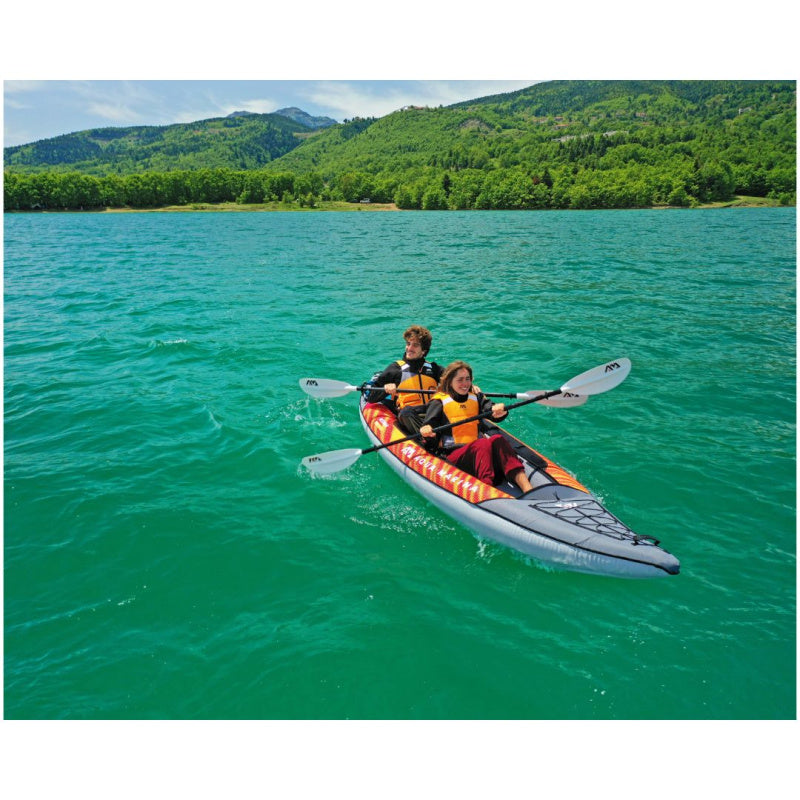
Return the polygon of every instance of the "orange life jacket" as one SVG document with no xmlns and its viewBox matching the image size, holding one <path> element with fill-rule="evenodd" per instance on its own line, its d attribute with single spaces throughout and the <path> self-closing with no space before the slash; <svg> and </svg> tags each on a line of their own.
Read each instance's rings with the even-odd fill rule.
<svg viewBox="0 0 800 800">
<path fill-rule="evenodd" d="M 429 362 L 425 361 L 419 373 L 413 371 L 410 365 L 402 359 L 397 361 L 402 374 L 396 388 L 407 390 L 411 389 L 436 390 L 437 382 L 431 375 L 433 368 Z M 431 395 L 410 393 L 397 393 L 396 404 L 399 409 L 409 406 L 428 404 Z"/>
<path fill-rule="evenodd" d="M 470 393 L 466 400 L 462 403 L 454 399 L 448 394 L 438 392 L 433 398 L 442 401 L 443 411 L 449 423 L 456 423 L 464 419 L 475 416 L 481 412 L 476 395 Z M 475 420 L 442 432 L 441 447 L 448 449 L 468 444 L 477 439 L 479 431 L 479 421 Z"/>
</svg>

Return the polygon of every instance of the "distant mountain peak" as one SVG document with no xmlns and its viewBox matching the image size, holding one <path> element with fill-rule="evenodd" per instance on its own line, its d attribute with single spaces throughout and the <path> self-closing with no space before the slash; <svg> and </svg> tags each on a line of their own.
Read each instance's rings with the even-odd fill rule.
<svg viewBox="0 0 800 800">
<path fill-rule="evenodd" d="M 338 124 L 336 120 L 326 116 L 320 117 L 315 117 L 296 107 L 290 107 L 277 110 L 273 113 L 286 117 L 307 127 L 314 129 L 323 128 Z"/>
</svg>

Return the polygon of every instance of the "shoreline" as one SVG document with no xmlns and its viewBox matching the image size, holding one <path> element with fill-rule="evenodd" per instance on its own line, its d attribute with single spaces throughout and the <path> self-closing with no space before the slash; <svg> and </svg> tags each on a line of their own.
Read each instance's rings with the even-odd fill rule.
<svg viewBox="0 0 800 800">
<path fill-rule="evenodd" d="M 174 205 L 155 208 L 139 208 L 121 207 L 100 209 L 101 213 L 147 212 L 151 211 L 172 212 L 202 211 L 249 212 L 284 212 L 289 211 L 302 212 L 339 211 L 353 212 L 366 211 L 401 211 L 394 203 L 387 204 L 373 203 L 365 204 L 340 201 L 320 201 L 319 205 L 312 207 L 301 206 L 295 203 L 284 203 L 280 202 L 249 204 L 239 204 L 231 202 L 216 203 L 196 203 L 179 206 Z"/>
<path fill-rule="evenodd" d="M 3 211 L 6 213 L 162 213 L 209 212 L 243 213 L 262 212 L 301 212 L 308 213 L 331 212 L 396 212 L 427 213 L 419 209 L 402 209 L 393 203 L 351 203 L 343 201 L 321 201 L 318 205 L 311 207 L 302 206 L 298 204 L 277 202 L 256 204 L 239 204 L 231 202 L 213 203 L 195 203 L 184 205 L 173 205 L 149 208 L 141 207 L 110 207 L 86 209 L 48 209 Z M 796 205 L 783 206 L 776 199 L 742 196 L 737 196 L 731 200 L 708 203 L 691 206 L 675 206 L 661 205 L 645 207 L 582 209 L 494 209 L 490 211 L 538 212 L 545 211 L 597 211 L 601 210 L 614 211 L 647 210 L 697 210 L 719 208 L 796 208 Z M 456 209 L 460 211 L 480 211 L 483 209 Z M 448 209 L 444 212 L 457 210 Z"/>
</svg>

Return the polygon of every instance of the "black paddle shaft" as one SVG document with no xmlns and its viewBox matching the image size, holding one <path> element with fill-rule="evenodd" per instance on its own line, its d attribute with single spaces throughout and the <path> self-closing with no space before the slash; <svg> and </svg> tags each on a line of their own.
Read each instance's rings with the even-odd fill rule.
<svg viewBox="0 0 800 800">
<path fill-rule="evenodd" d="M 493 412 L 487 411 L 480 414 L 467 418 L 456 423 L 449 423 L 432 429 L 435 434 L 467 423 L 491 417 Z M 540 395 L 506 406 L 506 411 L 521 407 L 530 403 L 537 402 L 552 397 L 561 393 L 561 389 L 546 392 Z M 417 433 L 409 436 L 386 443 L 361 450 L 362 455 L 377 451 L 407 441 L 414 439 L 419 439 L 421 435 Z"/>
<path fill-rule="evenodd" d="M 395 390 L 396 393 L 403 393 L 427 395 L 432 395 L 438 393 L 438 389 L 429 390 L 421 389 L 398 389 Z M 375 386 L 367 384 L 363 384 L 354 388 L 363 393 L 371 391 L 381 391 L 385 388 L 381 386 Z M 515 393 L 483 393 L 485 397 L 506 398 L 515 398 L 519 395 Z"/>
</svg>

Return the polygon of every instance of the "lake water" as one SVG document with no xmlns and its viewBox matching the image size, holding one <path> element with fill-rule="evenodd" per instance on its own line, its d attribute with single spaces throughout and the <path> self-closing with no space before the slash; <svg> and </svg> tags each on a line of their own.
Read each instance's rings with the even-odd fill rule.
<svg viewBox="0 0 800 800">
<path fill-rule="evenodd" d="M 725 209 L 688 211 L 360 213 L 172 213 L 5 215 L 4 428 L 5 716 L 10 719 L 783 720 L 796 717 L 795 344 L 795 209 Z M 356 415 L 357 396 L 315 402 L 298 389 L 302 376 L 359 382 L 403 354 L 402 332 L 413 322 L 431 327 L 435 361 L 469 360 L 484 391 L 550 389 L 611 358 L 630 357 L 634 369 L 623 385 L 575 410 L 527 406 L 512 413 L 506 427 L 571 471 L 636 532 L 654 536 L 682 561 L 680 576 L 631 581 L 549 570 L 472 534 L 431 507 L 373 454 L 329 478 L 314 477 L 298 466 L 303 455 L 368 444 Z"/>
</svg>

